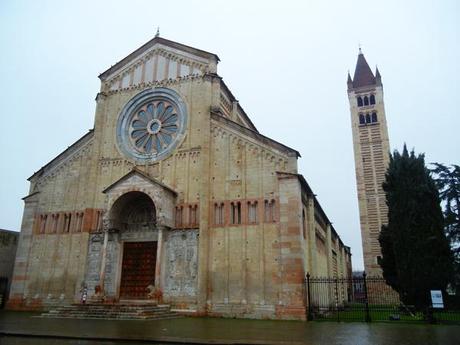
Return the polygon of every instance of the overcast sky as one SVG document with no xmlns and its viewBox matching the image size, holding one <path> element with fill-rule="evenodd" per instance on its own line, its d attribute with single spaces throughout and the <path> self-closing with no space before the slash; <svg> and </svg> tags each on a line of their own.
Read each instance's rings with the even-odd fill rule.
<svg viewBox="0 0 460 345">
<path fill-rule="evenodd" d="M 371 68 L 379 67 L 384 85 L 386 112 L 392 149 L 401 149 L 404 142 L 426 155 L 426 162 L 460 163 L 460 116 L 457 103 L 459 99 L 460 25 L 460 1 L 454 1 L 227 1 L 39 1 L 1 0 L 0 5 L 0 87 L 1 117 L 0 153 L 2 168 L 0 172 L 0 228 L 20 230 L 23 204 L 20 198 L 28 194 L 27 178 L 93 127 L 95 104 L 94 99 L 99 89 L 98 75 L 153 37 L 159 25 L 162 37 L 215 53 L 221 58 L 218 71 L 261 133 L 300 151 L 299 170 L 306 178 L 345 244 L 352 246 L 354 269 L 363 268 L 349 107 L 346 89 L 347 70 L 353 74 L 360 43 Z"/>
</svg>

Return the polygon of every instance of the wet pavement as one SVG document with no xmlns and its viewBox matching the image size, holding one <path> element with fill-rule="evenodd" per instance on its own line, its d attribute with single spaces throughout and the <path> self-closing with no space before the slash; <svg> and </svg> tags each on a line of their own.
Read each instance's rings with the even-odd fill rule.
<svg viewBox="0 0 460 345">
<path fill-rule="evenodd" d="M 419 345 L 424 344 L 460 345 L 460 325 L 425 325 L 421 324 L 361 323 L 311 322 L 254 320 L 207 318 L 182 318 L 166 320 L 125 321 L 103 320 L 53 319 L 37 318 L 34 313 L 0 311 L 0 345 L 29 345 L 105 344 L 181 344 L 185 343 L 198 344 L 307 344 L 332 345 L 336 344 L 351 345 Z"/>
</svg>

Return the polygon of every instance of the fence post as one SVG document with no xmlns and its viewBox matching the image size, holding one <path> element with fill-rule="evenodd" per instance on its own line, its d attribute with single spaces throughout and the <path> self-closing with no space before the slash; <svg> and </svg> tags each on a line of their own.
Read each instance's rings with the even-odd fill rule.
<svg viewBox="0 0 460 345">
<path fill-rule="evenodd" d="M 307 296 L 308 310 L 307 319 L 308 321 L 312 321 L 313 319 L 313 315 L 311 302 L 310 287 L 310 275 L 307 271 L 306 281 L 307 285 Z"/>
<path fill-rule="evenodd" d="M 336 277 L 335 280 L 335 303 L 337 314 L 337 319 L 338 323 L 340 321 L 339 306 L 338 285 L 338 277 Z"/>
<path fill-rule="evenodd" d="M 365 320 L 367 322 L 371 322 L 371 319 L 369 311 L 368 294 L 367 284 L 366 277 L 366 272 L 363 272 L 363 279 L 365 295 L 365 313 L 366 311 Z"/>
</svg>

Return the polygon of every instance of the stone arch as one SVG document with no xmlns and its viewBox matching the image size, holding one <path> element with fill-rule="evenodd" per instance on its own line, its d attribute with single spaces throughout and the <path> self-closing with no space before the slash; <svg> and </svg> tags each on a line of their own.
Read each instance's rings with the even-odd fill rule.
<svg viewBox="0 0 460 345">
<path fill-rule="evenodd" d="M 109 216 L 110 228 L 116 229 L 121 231 L 128 230 L 146 230 L 155 228 L 157 220 L 157 209 L 153 200 L 148 194 L 140 191 L 130 191 L 119 196 L 113 203 L 109 210 Z"/>
</svg>

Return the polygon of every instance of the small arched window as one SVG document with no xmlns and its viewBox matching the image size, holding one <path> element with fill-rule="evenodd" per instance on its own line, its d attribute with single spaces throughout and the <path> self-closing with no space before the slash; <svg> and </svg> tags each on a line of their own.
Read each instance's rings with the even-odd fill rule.
<svg viewBox="0 0 460 345">
<path fill-rule="evenodd" d="M 365 118 L 363 114 L 359 114 L 359 122 L 361 125 L 365 124 Z"/>
<path fill-rule="evenodd" d="M 370 104 L 373 105 L 375 104 L 375 96 L 374 95 L 370 95 Z"/>
<path fill-rule="evenodd" d="M 378 113 L 374 112 L 372 114 L 372 123 L 376 123 L 377 121 L 377 114 Z"/>
<path fill-rule="evenodd" d="M 357 103 L 358 107 L 364 106 L 363 105 L 363 101 L 361 97 L 357 97 Z"/>
<path fill-rule="evenodd" d="M 369 105 L 369 100 L 367 96 L 365 96 L 364 99 L 364 105 L 367 105 L 365 106 Z"/>
<path fill-rule="evenodd" d="M 369 123 L 371 123 L 371 118 L 369 113 L 367 114 L 366 115 L 366 121 L 367 125 Z"/>
</svg>

